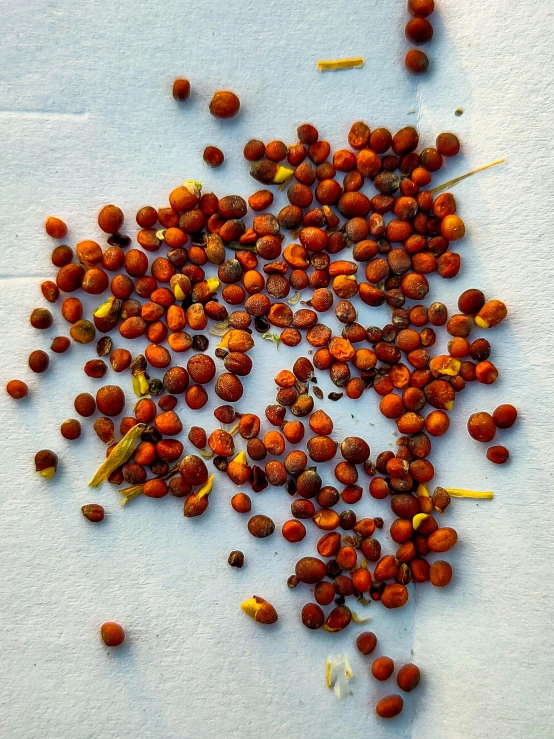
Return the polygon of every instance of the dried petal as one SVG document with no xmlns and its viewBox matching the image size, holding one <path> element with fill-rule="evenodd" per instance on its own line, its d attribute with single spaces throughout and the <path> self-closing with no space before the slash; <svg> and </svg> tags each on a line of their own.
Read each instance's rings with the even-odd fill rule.
<svg viewBox="0 0 554 739">
<path fill-rule="evenodd" d="M 334 687 L 334 692 L 338 699 L 342 698 L 346 695 L 352 694 L 352 691 L 348 684 L 354 676 L 350 663 L 346 655 L 341 655 L 337 657 L 329 657 L 326 662 L 326 683 L 328 688 Z"/>
<path fill-rule="evenodd" d="M 98 487 L 108 478 L 111 473 L 126 462 L 132 455 L 141 437 L 142 432 L 146 429 L 146 424 L 137 424 L 131 428 L 123 438 L 116 446 L 110 455 L 101 466 L 93 478 L 89 483 L 89 486 Z"/>
</svg>

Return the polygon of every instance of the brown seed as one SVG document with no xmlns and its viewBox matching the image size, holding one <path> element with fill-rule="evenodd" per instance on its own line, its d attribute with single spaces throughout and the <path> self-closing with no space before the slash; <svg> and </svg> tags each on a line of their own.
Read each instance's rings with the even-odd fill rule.
<svg viewBox="0 0 554 739">
<path fill-rule="evenodd" d="M 224 154 L 218 147 L 212 146 L 208 146 L 204 149 L 203 156 L 204 162 L 210 166 L 214 168 L 218 167 L 222 165 L 225 159 Z"/>
<path fill-rule="evenodd" d="M 63 437 L 69 440 L 74 440 L 79 438 L 81 434 L 81 425 L 79 421 L 75 419 L 69 419 L 62 423 L 60 429 L 61 433 Z"/>
<path fill-rule="evenodd" d="M 405 56 L 405 63 L 406 69 L 414 74 L 422 74 L 426 72 L 429 66 L 429 60 L 427 56 L 423 51 L 416 49 L 410 49 Z"/>
<path fill-rule="evenodd" d="M 115 428 L 112 420 L 104 416 L 97 419 L 94 424 L 94 430 L 102 442 L 108 445 L 112 444 L 114 437 L 114 432 Z"/>
<path fill-rule="evenodd" d="M 384 588 L 381 598 L 381 601 L 385 607 L 391 609 L 401 607 L 405 605 L 409 598 L 409 594 L 407 588 L 403 585 L 399 583 L 395 583 L 389 584 Z"/>
<path fill-rule="evenodd" d="M 382 656 L 375 659 L 372 664 L 371 669 L 373 677 L 380 681 L 385 681 L 391 676 L 394 671 L 394 662 L 390 657 Z"/>
<path fill-rule="evenodd" d="M 275 523 L 267 516 L 258 514 L 250 518 L 248 522 L 248 529 L 251 534 L 257 538 L 264 538 L 272 535 L 275 529 Z"/>
<path fill-rule="evenodd" d="M 48 368 L 49 364 L 49 357 L 44 351 L 40 350 L 34 350 L 29 356 L 28 363 L 31 370 L 36 373 L 41 373 L 45 372 Z"/>
<path fill-rule="evenodd" d="M 468 431 L 471 437 L 478 441 L 486 443 L 490 442 L 494 437 L 496 433 L 496 426 L 492 416 L 486 412 L 479 412 L 471 415 L 467 425 Z"/>
<path fill-rule="evenodd" d="M 107 622 L 101 625 L 101 637 L 106 646 L 111 647 L 116 647 L 123 643 L 125 637 L 125 633 L 122 627 L 117 622 Z"/>
<path fill-rule="evenodd" d="M 444 552 L 449 550 L 454 547 L 457 541 L 457 533 L 453 528 L 447 527 L 436 529 L 428 538 L 428 544 L 431 552 Z"/>
<path fill-rule="evenodd" d="M 508 461 L 509 457 L 509 452 L 507 448 L 503 446 L 497 445 L 499 446 L 493 446 L 488 448 L 486 456 L 488 460 L 496 464 L 503 464 Z"/>
<path fill-rule="evenodd" d="M 327 570 L 325 563 L 321 560 L 313 557 L 304 557 L 297 562 L 295 569 L 295 573 L 301 582 L 308 584 L 314 584 L 320 581 L 325 577 Z"/>
<path fill-rule="evenodd" d="M 517 410 L 512 404 L 502 404 L 495 409 L 492 416 L 496 427 L 502 429 L 507 429 L 514 425 L 517 418 Z"/>
<path fill-rule="evenodd" d="M 172 92 L 173 96 L 176 101 L 181 102 L 185 101 L 190 97 L 191 86 L 189 80 L 182 78 L 178 78 L 174 80 Z"/>
<path fill-rule="evenodd" d="M 303 625 L 312 630 L 320 629 L 323 625 L 325 620 L 324 612 L 319 605 L 312 603 L 307 603 L 302 610 L 301 616 Z"/>
<path fill-rule="evenodd" d="M 377 638 L 373 632 L 363 632 L 357 637 L 356 644 L 357 648 L 362 654 L 367 655 L 373 652 L 377 645 Z"/>
<path fill-rule="evenodd" d="M 234 117 L 239 112 L 240 106 L 240 101 L 236 94 L 230 91 L 219 91 L 214 94 L 209 106 L 210 112 L 214 117 L 223 118 L 227 118 Z"/>
<path fill-rule="evenodd" d="M 23 381 L 17 380 L 12 380 L 7 383 L 6 390 L 11 397 L 17 400 L 24 398 L 28 392 L 28 386 Z"/>
<path fill-rule="evenodd" d="M 506 306 L 502 301 L 496 300 L 490 300 L 480 310 L 475 319 L 476 324 L 481 328 L 490 328 L 500 323 L 506 316 L 508 311 Z"/>
<path fill-rule="evenodd" d="M 247 494 L 243 493 L 236 493 L 231 499 L 231 504 L 234 510 L 240 513 L 248 513 L 251 509 L 251 499 Z"/>
<path fill-rule="evenodd" d="M 431 564 L 430 569 L 429 578 L 433 585 L 440 587 L 448 585 L 452 577 L 452 568 L 448 562 L 441 560 L 437 560 Z"/>
<path fill-rule="evenodd" d="M 229 565 L 233 567 L 242 568 L 244 564 L 244 554 L 238 550 L 234 550 L 229 554 L 228 561 Z"/>
<path fill-rule="evenodd" d="M 104 519 L 105 511 L 101 505 L 97 504 L 90 504 L 82 506 L 81 510 L 85 518 L 94 523 L 100 522 Z"/>
<path fill-rule="evenodd" d="M 107 416 L 112 417 L 119 415 L 123 410 L 125 406 L 125 396 L 122 390 L 118 386 L 112 385 L 108 385 L 98 389 L 96 396 L 96 404 L 100 412 Z"/>
</svg>

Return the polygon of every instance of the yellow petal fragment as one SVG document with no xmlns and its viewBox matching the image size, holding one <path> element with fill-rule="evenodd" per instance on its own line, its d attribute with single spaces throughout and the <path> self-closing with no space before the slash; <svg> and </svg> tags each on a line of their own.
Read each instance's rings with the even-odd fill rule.
<svg viewBox="0 0 554 739">
<path fill-rule="evenodd" d="M 475 316 L 474 320 L 475 320 L 476 325 L 480 327 L 480 328 L 487 329 L 489 328 L 489 323 L 479 316 Z"/>
<path fill-rule="evenodd" d="M 468 498 L 479 499 L 493 499 L 495 494 L 491 491 L 475 491 L 463 489 L 455 488 L 444 488 L 452 497 Z"/>
<path fill-rule="evenodd" d="M 219 348 L 227 348 L 228 346 L 232 329 L 229 329 L 223 336 L 221 340 L 217 346 Z"/>
<path fill-rule="evenodd" d="M 273 184 L 279 184 L 283 183 L 287 180 L 294 174 L 294 170 L 280 165 L 279 166 L 273 178 Z"/>
<path fill-rule="evenodd" d="M 111 453 L 98 470 L 93 478 L 89 483 L 89 486 L 98 487 L 107 479 L 112 472 L 127 461 L 133 453 L 140 439 L 142 433 L 147 426 L 141 423 L 133 426 L 116 446 Z"/>
<path fill-rule="evenodd" d="M 232 462 L 237 463 L 242 465 L 246 465 L 247 463 L 247 459 L 246 455 L 244 451 L 240 451 L 236 456 L 232 461 Z"/>
<path fill-rule="evenodd" d="M 149 384 L 145 376 L 145 372 L 141 372 L 141 373 L 137 375 L 132 377 L 132 382 L 133 390 L 138 397 L 142 397 L 148 393 L 149 389 Z"/>
<path fill-rule="evenodd" d="M 317 62 L 317 66 L 320 71 L 331 71 L 344 69 L 361 68 L 364 64 L 364 57 L 353 57 L 351 58 L 346 58 L 331 60 L 320 60 Z"/>
<path fill-rule="evenodd" d="M 424 483 L 420 483 L 418 486 L 417 491 L 417 496 L 420 497 L 430 497 L 430 495 L 427 487 Z"/>
<path fill-rule="evenodd" d="M 176 299 L 180 301 L 184 300 L 186 297 L 185 293 L 183 291 L 178 283 L 174 285 L 173 292 L 173 293 Z"/>
<path fill-rule="evenodd" d="M 418 530 L 419 527 L 428 516 L 429 514 L 424 513 L 421 513 L 417 514 L 413 517 L 412 522 L 414 530 Z"/>
<path fill-rule="evenodd" d="M 254 619 L 256 618 L 256 615 L 262 606 L 262 605 L 255 596 L 241 603 L 241 609 L 249 616 Z"/>
<path fill-rule="evenodd" d="M 54 476 L 56 471 L 56 467 L 52 466 L 44 469 L 39 472 L 39 474 L 43 477 L 47 479 L 52 479 Z"/>
<path fill-rule="evenodd" d="M 94 312 L 93 315 L 98 318 L 103 318 L 107 316 L 110 312 L 112 308 L 114 302 L 116 298 L 112 296 L 98 307 Z"/>
<path fill-rule="evenodd" d="M 213 486 L 213 482 L 215 477 L 215 473 L 208 478 L 208 480 L 200 490 L 196 494 L 196 498 L 200 499 L 210 494 L 212 490 Z"/>
</svg>

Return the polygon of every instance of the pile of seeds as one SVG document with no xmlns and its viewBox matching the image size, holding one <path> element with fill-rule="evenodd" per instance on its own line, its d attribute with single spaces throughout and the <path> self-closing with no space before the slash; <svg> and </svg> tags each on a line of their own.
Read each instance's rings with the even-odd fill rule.
<svg viewBox="0 0 554 739">
<path fill-rule="evenodd" d="M 433 27 L 427 19 L 434 11 L 434 0 L 408 0 L 408 12 L 414 17 L 406 23 L 405 32 L 407 39 L 418 45 L 429 43 L 433 36 Z M 408 70 L 414 74 L 421 74 L 427 71 L 429 64 L 429 60 L 426 54 L 419 49 L 410 49 L 405 56 L 405 65 Z"/>
<path fill-rule="evenodd" d="M 199 183 L 191 180 L 174 188 L 165 207 L 144 206 L 136 213 L 136 244 L 122 232 L 125 216 L 118 206 L 106 205 L 97 218 L 108 243 L 104 246 L 90 240 L 54 247 L 52 258 L 57 277 L 42 284 L 43 297 L 51 304 L 59 304 L 70 333 L 54 338 L 49 351 L 63 354 L 72 343 L 95 346 L 97 356 L 88 360 L 83 369 L 92 379 L 118 375 L 138 398 L 130 412 L 124 389 L 110 381 L 93 395 L 81 392 L 73 401 L 77 416 L 60 424 L 64 439 L 78 439 L 87 417 L 101 441 L 107 445 L 105 461 L 90 485 L 127 483 L 121 491 L 124 503 L 138 496 L 184 498 L 184 516 L 201 516 L 208 508 L 216 472 L 226 475 L 232 485 L 231 506 L 240 514 L 252 511 L 247 487 L 257 494 L 269 486 L 283 487 L 292 498 L 291 519 L 282 524 L 281 535 L 292 544 L 305 538 L 308 522 L 322 533 L 316 545 L 318 557 L 301 557 L 287 584 L 313 586 L 314 600 L 303 607 L 300 618 L 307 628 L 338 632 L 359 619 L 346 599 L 398 609 L 409 600 L 409 582 L 446 586 L 452 578 L 452 567 L 444 560 L 428 562 L 426 557 L 449 551 L 458 541 L 455 529 L 440 525 L 433 512 L 443 514 L 454 496 L 489 497 L 493 495 L 437 486 L 431 494 L 427 487 L 436 474 L 430 459 L 433 439 L 447 433 L 455 396 L 474 381 L 491 385 L 498 375 L 487 338 L 468 338 L 476 328 L 486 330 L 502 322 L 508 311 L 503 303 L 473 288 L 462 293 L 453 316 L 441 302 L 424 303 L 429 293 L 428 274 L 436 272 L 446 280 L 458 275 L 461 258 L 451 247 L 466 231 L 451 193 L 430 189 L 432 177 L 461 146 L 453 133 L 440 133 L 435 145 L 420 150 L 417 129 L 407 126 L 394 134 L 358 121 L 349 129 L 348 147 L 334 152 L 311 123 L 298 127 L 296 143 L 249 141 L 243 149 L 253 178 L 265 186 L 247 198 L 203 192 Z M 244 392 L 243 380 L 252 370 L 256 338 L 292 348 L 304 344 L 309 349 L 275 376 L 276 400 L 266 408 L 264 420 L 239 408 Z M 333 436 L 332 406 L 344 396 L 364 401 L 370 413 L 374 402 L 400 433 L 396 450 L 372 453 L 365 439 L 353 436 L 337 441 Z M 517 420 L 514 406 L 502 405 L 491 415 L 479 412 L 468 420 L 470 436 L 485 443 Z M 192 424 L 187 430 L 175 410 L 181 396 L 190 410 L 202 409 L 212 392 L 223 402 L 213 413 L 220 425 L 210 431 Z M 360 325 L 356 303 L 391 307 L 391 321 L 382 327 Z M 243 610 L 260 623 L 275 623 L 278 614 L 266 599 L 256 596 L 243 603 Z M 237 113 L 241 103 L 231 92 L 215 94 L 210 111 L 225 118 Z M 248 520 L 249 534 L 260 539 L 275 534 L 275 523 L 259 513 Z M 45 448 L 36 454 L 36 470 L 47 478 L 56 474 L 57 454 Z M 383 517 L 359 517 L 352 507 L 368 496 L 383 501 Z M 386 523 L 398 550 L 384 555 L 376 533 L 385 526 L 386 500 L 393 515 Z M 30 323 L 39 330 L 50 328 L 55 320 L 49 308 L 34 309 Z M 436 328 L 444 325 L 450 337 L 447 354 L 432 356 Z M 48 371 L 49 353 L 37 348 L 28 359 L 32 372 Z M 402 698 L 394 695 L 376 708 L 380 716 L 394 716 L 402 710 Z M 68 229 L 59 218 L 49 217 L 45 229 L 52 238 L 64 240 Z M 92 316 L 86 316 L 78 292 L 104 296 Z M 336 459 L 335 485 L 325 484 L 316 466 Z M 286 188 L 289 205 L 271 214 L 275 185 Z M 95 503 L 83 506 L 83 515 L 94 524 L 103 520 L 104 508 Z M 6 390 L 16 400 L 27 396 L 26 384 L 12 379 Z M 337 389 L 325 398 L 316 377 L 326 372 Z M 338 336 L 325 323 L 324 314 L 333 310 L 343 329 Z M 508 450 L 492 446 L 486 454 L 492 462 L 506 462 Z M 404 668 L 404 684 L 416 686 L 420 673 L 414 665 Z M 178 80 L 173 94 L 184 101 L 191 91 L 187 80 Z M 136 353 L 117 346 L 117 335 L 137 343 Z M 244 555 L 236 550 L 229 555 L 229 565 L 242 568 Z M 205 150 L 205 159 L 214 166 L 221 158 Z M 382 656 L 374 672 L 391 666 Z M 119 630 L 105 642 L 122 643 Z M 210 265 L 217 267 L 217 277 L 207 275 Z"/>
</svg>

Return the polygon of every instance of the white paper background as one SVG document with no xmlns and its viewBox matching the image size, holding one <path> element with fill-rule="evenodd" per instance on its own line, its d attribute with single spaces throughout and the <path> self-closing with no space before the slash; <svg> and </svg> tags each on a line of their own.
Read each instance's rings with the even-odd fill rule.
<svg viewBox="0 0 554 739">
<path fill-rule="evenodd" d="M 3 6 L 3 44 L 0 53 L 0 160 L 2 164 L 2 383 L 16 376 L 30 382 L 30 399 L 18 405 L 2 394 L 1 619 L 2 649 L 0 734 L 5 737 L 204 737 L 316 739 L 332 734 L 341 737 L 552 737 L 552 440 L 551 298 L 553 57 L 550 36 L 554 12 L 551 4 L 441 0 L 433 20 L 436 36 L 429 48 L 434 71 L 419 81 L 404 74 L 404 3 L 376 0 L 366 4 L 305 2 L 183 3 L 28 1 L 23 8 L 12 0 Z M 368 677 L 369 662 L 352 645 L 360 626 L 339 635 L 309 632 L 299 624 L 298 611 L 311 596 L 309 588 L 286 589 L 297 557 L 313 552 L 314 531 L 300 545 L 288 545 L 278 533 L 266 541 L 254 540 L 228 503 L 233 488 L 221 476 L 205 517 L 185 521 L 180 501 L 139 499 L 123 510 L 112 486 L 91 494 L 85 485 L 104 454 L 89 425 L 79 443 L 64 442 L 58 435 L 59 422 L 73 415 L 72 400 L 78 392 L 98 386 L 80 371 L 93 352 L 79 347 L 52 359 L 50 371 L 39 378 L 25 368 L 28 354 L 68 328 L 60 316 L 45 337 L 27 324 L 31 308 L 43 304 L 39 282 L 54 275 L 49 259 L 52 244 L 41 228 L 45 215 L 56 212 L 70 224 L 68 243 L 101 236 L 94 219 L 101 205 L 114 201 L 124 208 L 131 235 L 138 206 L 165 204 L 168 191 L 185 178 L 197 178 L 220 194 L 253 191 L 240 151 L 249 137 L 293 139 L 297 124 L 311 119 L 334 146 L 344 145 L 349 125 L 358 118 L 394 129 L 414 123 L 429 146 L 441 130 L 456 130 L 463 142 L 464 155 L 448 165 L 440 180 L 506 155 L 507 164 L 457 186 L 456 197 L 469 234 L 460 246 L 464 268 L 455 282 L 431 279 L 431 299 L 443 299 L 453 310 L 458 293 L 475 285 L 510 305 L 510 320 L 490 334 L 501 377 L 494 387 L 470 387 L 457 399 L 452 432 L 434 445 L 438 483 L 496 490 L 494 502 L 455 502 L 445 518 L 459 531 L 460 542 L 450 557 L 456 576 L 447 591 L 421 585 L 404 610 L 389 612 L 373 604 L 367 609 L 383 655 L 420 664 L 424 678 L 397 721 L 386 723 L 373 716 L 374 701 L 395 689 L 392 680 L 381 686 Z M 469 413 L 512 401 L 520 410 L 520 423 L 498 439 L 509 446 L 513 459 L 504 467 L 492 467 L 464 429 Z M 350 432 L 365 436 L 375 453 L 395 444 L 394 428 L 380 420 L 374 393 L 359 401 L 330 404 L 338 440 Z M 264 343 L 256 347 L 256 366 L 239 407 L 262 411 L 273 395 L 272 376 L 302 352 Z M 327 655 L 348 652 L 355 670 L 354 695 L 339 704 L 323 682 Z M 281 617 L 275 628 L 260 628 L 239 612 L 239 602 L 255 592 L 273 601 Z M 238 119 L 220 123 L 206 113 L 214 89 L 235 89 L 244 104 Z M 254 511 L 270 514 L 280 526 L 289 516 L 290 497 L 279 488 L 254 496 Z M 33 454 L 41 447 L 56 448 L 62 462 L 53 482 L 38 481 L 32 469 Z M 365 55 L 363 70 L 323 75 L 314 70 L 317 58 Z M 109 618 L 122 622 L 128 633 L 124 648 L 109 652 L 99 642 L 98 625 Z M 192 80 L 193 94 L 187 106 L 176 106 L 170 95 L 172 78 L 181 74 Z M 200 156 L 207 143 L 221 144 L 228 161 L 219 171 L 207 171 Z M 80 516 L 81 504 L 102 501 L 110 515 L 103 525 L 93 527 Z M 389 505 L 366 497 L 356 507 L 357 515 L 382 515 L 390 523 Z M 229 569 L 225 559 L 232 548 L 243 549 L 248 562 L 242 571 Z M 360 311 L 363 325 L 384 322 L 386 310 Z M 212 403 L 199 417 L 213 429 Z M 185 428 L 199 421 L 183 409 Z"/>
</svg>

